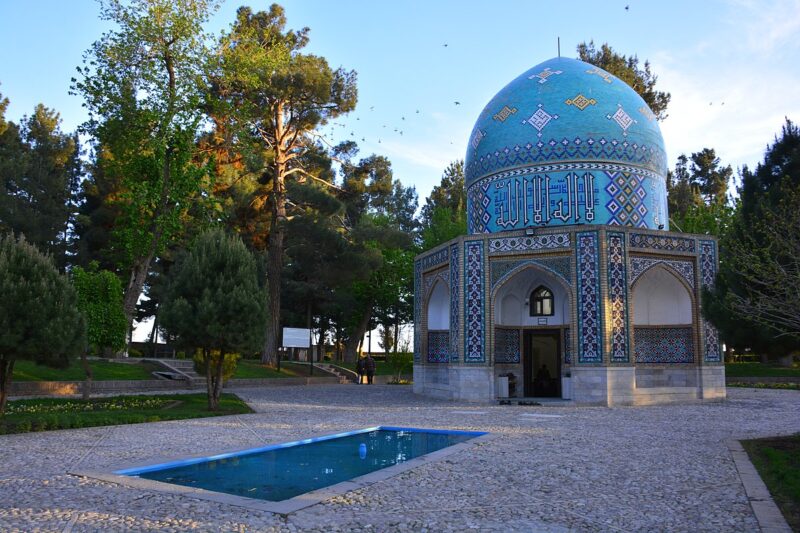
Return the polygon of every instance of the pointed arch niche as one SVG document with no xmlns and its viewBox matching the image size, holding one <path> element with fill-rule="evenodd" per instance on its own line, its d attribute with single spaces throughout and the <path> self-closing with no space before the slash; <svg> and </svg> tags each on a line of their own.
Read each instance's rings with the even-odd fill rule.
<svg viewBox="0 0 800 533">
<path fill-rule="evenodd" d="M 432 287 L 428 296 L 426 305 L 427 331 L 427 362 L 432 363 L 445 363 L 449 361 L 449 350 L 450 307 L 449 288 L 443 280 L 437 280 Z"/>
<path fill-rule="evenodd" d="M 552 326 L 568 325 L 570 320 L 570 294 L 563 281 L 557 276 L 543 269 L 532 266 L 526 266 L 506 280 L 496 291 L 494 297 L 495 307 L 494 326 L 518 327 L 548 325 Z M 533 300 L 534 292 L 541 288 L 549 290 L 552 297 L 552 313 L 538 316 L 531 316 L 531 306 L 536 304 Z"/>
<path fill-rule="evenodd" d="M 679 276 L 668 268 L 661 265 L 655 265 L 642 274 L 633 285 L 632 294 L 635 362 L 640 363 L 694 363 L 693 322 L 694 324 L 693 299 L 690 289 Z"/>
</svg>

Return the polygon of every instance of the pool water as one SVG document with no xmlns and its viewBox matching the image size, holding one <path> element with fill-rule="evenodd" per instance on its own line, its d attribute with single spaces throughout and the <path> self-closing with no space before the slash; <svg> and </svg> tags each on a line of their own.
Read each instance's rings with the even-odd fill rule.
<svg viewBox="0 0 800 533">
<path fill-rule="evenodd" d="M 318 489 L 342 482 L 454 445 L 485 434 L 481 432 L 430 430 L 411 428 L 377 427 L 362 430 L 215 456 L 118 471 L 116 473 L 163 482 L 269 501 L 281 501 Z"/>
</svg>

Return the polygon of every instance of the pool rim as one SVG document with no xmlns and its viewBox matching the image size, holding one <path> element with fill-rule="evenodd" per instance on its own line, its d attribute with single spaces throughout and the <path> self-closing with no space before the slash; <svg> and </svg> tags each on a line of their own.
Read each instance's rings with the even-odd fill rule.
<svg viewBox="0 0 800 533">
<path fill-rule="evenodd" d="M 236 506 L 256 511 L 265 511 L 283 515 L 287 515 L 345 493 L 365 487 L 428 463 L 432 463 L 495 438 L 491 433 L 486 431 L 421 428 L 379 425 L 371 427 L 253 448 L 244 448 L 180 459 L 168 459 L 157 462 L 138 463 L 107 471 L 85 470 L 67 472 L 72 475 L 108 482 L 131 488 L 192 497 L 198 499 Z M 473 435 L 471 439 L 357 477 L 301 494 L 285 500 L 271 501 L 146 479 L 129 472 L 143 473 L 219 459 L 233 457 L 349 436 L 382 429 L 392 431 L 425 432 L 431 433 Z"/>
</svg>

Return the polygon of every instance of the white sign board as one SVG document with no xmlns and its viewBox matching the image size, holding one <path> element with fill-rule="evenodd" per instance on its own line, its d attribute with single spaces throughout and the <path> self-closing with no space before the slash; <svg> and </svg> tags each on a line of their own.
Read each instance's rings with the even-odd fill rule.
<svg viewBox="0 0 800 533">
<path fill-rule="evenodd" d="M 288 348 L 294 347 L 295 348 L 310 348 L 310 330 L 305 328 L 291 328 L 285 327 L 283 330 L 283 347 Z"/>
</svg>

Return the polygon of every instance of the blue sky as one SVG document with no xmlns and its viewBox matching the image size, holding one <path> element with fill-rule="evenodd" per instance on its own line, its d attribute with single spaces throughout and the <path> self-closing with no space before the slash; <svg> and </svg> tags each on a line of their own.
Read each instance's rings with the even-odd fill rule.
<svg viewBox="0 0 800 533">
<path fill-rule="evenodd" d="M 464 156 L 470 131 L 484 105 L 508 82 L 529 68 L 557 54 L 556 41 L 560 36 L 562 56 L 575 57 L 575 46 L 582 41 L 608 42 L 616 51 L 648 60 L 659 77 L 658 88 L 672 93 L 668 119 L 661 124 L 671 167 L 677 155 L 714 147 L 724 163 L 736 166 L 756 164 L 786 117 L 800 122 L 800 60 L 800 0 L 669 2 L 626 0 L 553 2 L 529 1 L 361 1 L 285 0 L 289 27 L 311 27 L 309 51 L 327 58 L 330 64 L 358 71 L 359 105 L 354 113 L 321 131 L 334 143 L 348 138 L 359 142 L 362 157 L 375 153 L 391 158 L 397 179 L 417 187 L 421 204 L 449 162 Z M 40 102 L 61 112 L 64 130 L 73 130 L 85 117 L 79 96 L 68 96 L 69 83 L 84 52 L 106 27 L 97 17 L 99 7 L 93 0 L 1 0 L 0 11 L 0 92 L 12 101 L 6 117 L 16 121 Z M 241 1 L 226 0 L 207 28 L 216 33 L 230 24 Z M 267 9 L 269 2 L 248 2 L 255 9 Z"/>
</svg>

